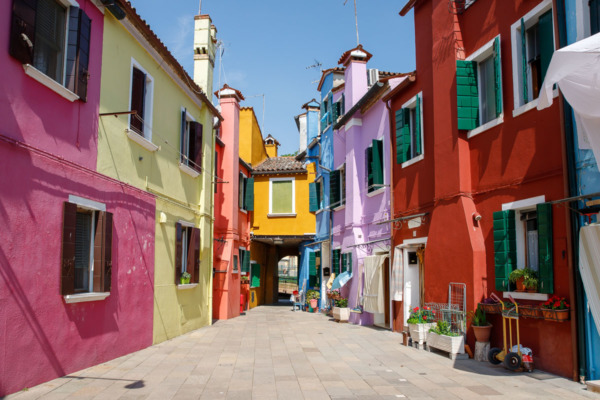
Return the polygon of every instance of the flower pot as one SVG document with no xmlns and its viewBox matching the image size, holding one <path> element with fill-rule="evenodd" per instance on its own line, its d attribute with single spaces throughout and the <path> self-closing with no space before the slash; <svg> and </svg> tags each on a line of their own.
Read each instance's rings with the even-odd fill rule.
<svg viewBox="0 0 600 400">
<path fill-rule="evenodd" d="M 562 322 L 568 320 L 570 315 L 569 311 L 571 310 L 567 309 L 559 310 L 546 309 L 542 309 L 542 314 L 544 318 L 544 319 Z"/>
<path fill-rule="evenodd" d="M 489 324 L 486 326 L 472 326 L 475 337 L 477 342 L 489 342 L 491 331 L 492 326 L 493 325 Z"/>
<path fill-rule="evenodd" d="M 542 317 L 542 313 L 540 308 L 535 306 L 531 306 L 523 305 L 524 306 L 519 306 L 519 316 L 521 317 L 536 318 L 540 318 Z"/>
<path fill-rule="evenodd" d="M 436 323 L 425 323 L 421 324 L 409 324 L 409 329 L 411 338 L 413 342 L 417 342 L 422 345 L 427 339 L 428 332 L 431 328 L 435 327 Z"/>
<path fill-rule="evenodd" d="M 524 282 L 524 277 L 520 277 L 522 278 L 518 278 L 516 282 L 515 281 L 516 287 L 516 291 L 518 292 L 522 292 L 526 291 L 526 289 L 523 282 Z"/>
<path fill-rule="evenodd" d="M 427 346 L 429 347 L 438 349 L 453 354 L 464 353 L 464 335 L 456 336 L 451 336 L 439 335 L 433 332 L 429 332 L 427 339 Z"/>
<path fill-rule="evenodd" d="M 311 308 L 316 309 L 318 304 L 318 300 L 316 299 L 310 299 L 310 304 Z"/>
<path fill-rule="evenodd" d="M 488 314 L 500 314 L 501 312 L 501 304 L 499 303 L 479 303 L 479 304 L 484 311 Z"/>
<path fill-rule="evenodd" d="M 350 308 L 333 307 L 333 318 L 339 321 L 340 322 L 347 322 L 349 318 L 350 312 Z"/>
<path fill-rule="evenodd" d="M 185 278 L 181 277 L 180 279 L 180 283 L 183 284 L 189 284 L 190 282 L 190 278 Z"/>
</svg>

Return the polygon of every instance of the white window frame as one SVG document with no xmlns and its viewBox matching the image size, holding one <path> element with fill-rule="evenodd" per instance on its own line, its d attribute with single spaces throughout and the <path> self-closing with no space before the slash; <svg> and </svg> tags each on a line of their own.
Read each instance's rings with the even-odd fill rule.
<svg viewBox="0 0 600 400">
<path fill-rule="evenodd" d="M 187 140 L 187 154 L 182 154 L 182 156 L 185 156 L 188 163 L 182 162 L 182 157 L 180 157 L 179 165 L 179 169 L 183 172 L 189 175 L 193 178 L 195 178 L 201 174 L 198 171 L 189 166 L 189 146 L 190 130 L 190 126 L 189 122 L 196 122 L 196 119 L 188 112 L 186 108 L 181 107 L 181 113 L 185 112 L 186 124 L 184 131 L 184 136 L 180 140 L 182 141 Z M 186 149 L 185 142 L 183 148 Z"/>
<path fill-rule="evenodd" d="M 243 204 L 245 201 L 246 194 L 246 190 L 240 186 L 238 189 L 238 203 L 239 209 L 242 213 L 247 214 L 248 212 L 247 210 L 243 208 Z M 238 180 L 239 183 L 239 177 L 240 175 L 244 176 L 244 178 L 248 179 L 248 177 L 243 171 L 239 171 Z M 240 201 L 240 196 L 242 196 L 242 205 L 239 205 Z"/>
<path fill-rule="evenodd" d="M 523 91 L 522 88 L 523 83 L 528 85 L 528 93 L 532 92 L 530 81 L 522 82 L 522 75 L 521 56 L 522 52 L 521 35 L 521 17 L 516 22 L 511 25 L 511 46 L 512 58 L 513 80 L 513 94 L 514 98 L 513 111 L 513 118 L 538 106 L 538 98 L 528 101 L 522 98 Z M 544 0 L 530 11 L 522 17 L 524 21 L 526 29 L 528 29 L 539 22 L 539 16 L 552 9 L 553 17 L 553 37 L 554 49 L 556 49 L 556 37 L 554 29 L 554 15 L 555 11 L 552 5 L 552 0 Z M 554 97 L 559 93 L 555 90 Z M 528 75 L 530 75 L 530 71 L 528 66 Z"/>
<path fill-rule="evenodd" d="M 246 247 L 242 246 L 239 246 L 238 249 L 238 272 L 242 275 L 246 276 L 250 276 L 250 271 L 246 272 L 242 271 L 242 261 L 240 257 L 239 256 L 239 250 L 249 251 Z M 250 283 L 249 281 L 248 283 Z"/>
<path fill-rule="evenodd" d="M 132 85 L 133 69 L 135 68 L 143 72 L 146 76 L 146 86 L 144 102 L 144 121 L 143 138 L 152 143 L 152 132 L 153 110 L 154 78 L 142 66 L 139 62 L 132 57 L 131 60 L 131 64 L 129 74 L 129 98 L 128 107 L 131 107 L 132 91 Z M 133 116 L 130 113 L 128 120 L 128 130 L 131 131 L 131 120 Z"/>
<path fill-rule="evenodd" d="M 482 93 L 481 86 L 481 78 L 480 74 L 479 63 L 484 61 L 494 56 L 494 43 L 497 38 L 501 43 L 501 36 L 498 35 L 481 47 L 470 56 L 466 58 L 466 61 L 475 61 L 478 65 L 477 70 L 477 74 L 479 98 L 479 109 L 481 114 L 482 103 L 481 94 Z M 467 132 L 467 138 L 471 138 L 504 122 L 504 106 L 499 116 L 481 125 L 481 116 L 479 121 L 480 126 Z M 500 87 L 502 88 L 503 77 L 502 76 L 502 68 L 500 68 Z M 501 89 L 502 102 L 504 99 L 504 94 Z M 500 62 L 500 66 L 502 62 L 501 54 L 499 54 Z"/>
<path fill-rule="evenodd" d="M 401 164 L 401 168 L 405 168 L 418 162 L 424 159 L 425 153 L 424 130 L 423 106 L 423 102 L 422 91 L 421 91 L 401 106 L 401 109 L 407 108 L 412 109 L 416 108 L 417 98 L 418 96 L 421 100 L 420 124 L 421 130 L 421 154 L 408 160 Z"/>
<path fill-rule="evenodd" d="M 277 217 L 296 216 L 295 205 L 295 177 L 286 177 L 284 178 L 269 178 L 269 212 L 268 217 Z M 273 182 L 278 182 L 281 181 L 292 181 L 292 213 L 273 213 L 272 209 L 273 189 L 272 191 L 273 186 Z"/>
</svg>

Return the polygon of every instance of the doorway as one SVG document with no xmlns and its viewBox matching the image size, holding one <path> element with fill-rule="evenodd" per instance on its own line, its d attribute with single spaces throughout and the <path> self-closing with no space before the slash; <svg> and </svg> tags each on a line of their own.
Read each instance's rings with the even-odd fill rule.
<svg viewBox="0 0 600 400">
<path fill-rule="evenodd" d="M 386 329 L 391 329 L 391 298 L 390 294 L 391 272 L 391 267 L 389 257 L 387 257 L 384 261 L 380 268 L 382 268 L 381 272 L 381 276 L 383 281 L 384 305 L 384 313 L 374 313 L 374 325 Z"/>
</svg>

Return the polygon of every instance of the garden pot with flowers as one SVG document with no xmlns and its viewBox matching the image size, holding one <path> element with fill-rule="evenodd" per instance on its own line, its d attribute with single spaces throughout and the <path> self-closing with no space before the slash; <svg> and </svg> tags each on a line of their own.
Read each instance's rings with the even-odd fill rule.
<svg viewBox="0 0 600 400">
<path fill-rule="evenodd" d="M 548 300 L 542 304 L 542 315 L 546 320 L 565 321 L 569 319 L 570 311 L 570 307 L 568 303 L 564 297 L 559 297 L 555 295 Z"/>
<path fill-rule="evenodd" d="M 460 354 L 464 353 L 464 337 L 462 333 L 452 331 L 449 323 L 445 321 L 438 321 L 436 325 L 432 328 L 430 330 L 428 334 L 427 343 L 428 350 L 434 348 L 453 354 Z"/>
<path fill-rule="evenodd" d="M 342 298 L 338 298 L 340 299 L 335 300 L 335 305 L 333 308 L 333 318 L 340 322 L 347 322 L 349 318 L 350 313 L 350 309 L 348 307 L 348 299 Z"/>
<path fill-rule="evenodd" d="M 434 317 L 435 319 L 434 313 L 430 307 L 425 306 L 422 310 L 418 307 L 413 308 L 407 322 L 409 327 L 410 335 L 413 341 L 419 343 L 420 346 L 426 341 L 429 330 L 435 326 Z"/>
</svg>

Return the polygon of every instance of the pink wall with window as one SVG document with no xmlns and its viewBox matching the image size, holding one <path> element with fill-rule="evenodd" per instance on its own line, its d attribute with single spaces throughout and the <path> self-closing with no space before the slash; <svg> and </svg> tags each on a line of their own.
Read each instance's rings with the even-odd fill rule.
<svg viewBox="0 0 600 400">
<path fill-rule="evenodd" d="M 2 2 L 0 7 L 0 60 L 0 171 L 0 344 L 0 397 L 144 348 L 152 344 L 154 257 L 155 202 L 152 195 L 94 172 L 96 163 L 103 15 L 90 1 L 79 0 L 79 5 L 91 20 L 90 39 L 89 76 L 87 83 L 87 102 L 66 99 L 52 81 L 45 84 L 26 74 L 23 64 L 8 53 L 13 1 Z M 103 207 L 113 218 L 110 243 L 112 247 L 110 269 L 110 293 L 103 299 L 69 304 L 61 293 L 63 266 L 63 206 L 73 196 Z"/>
</svg>

